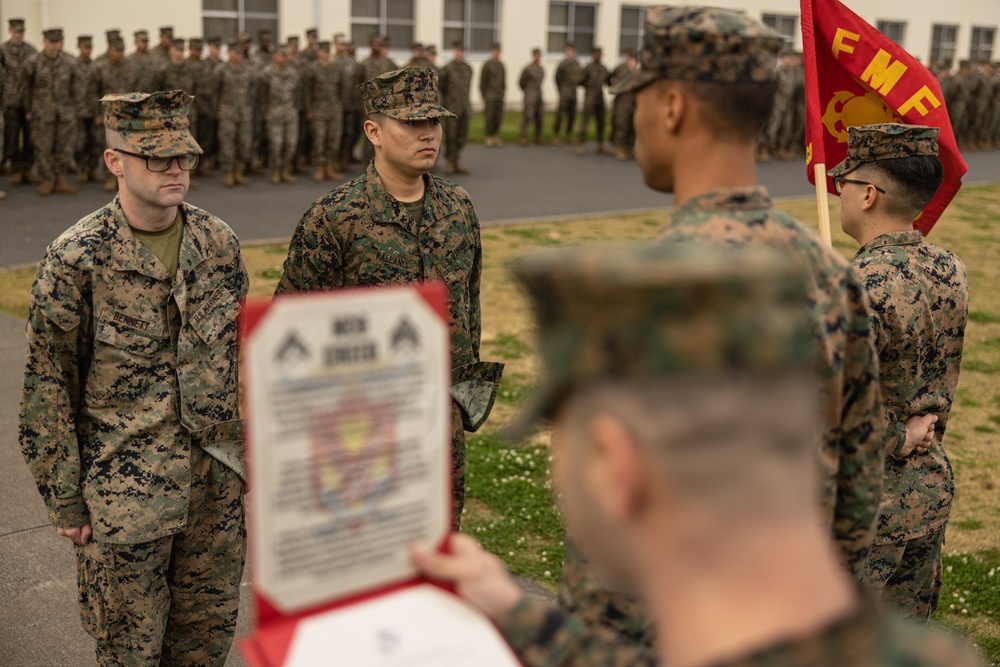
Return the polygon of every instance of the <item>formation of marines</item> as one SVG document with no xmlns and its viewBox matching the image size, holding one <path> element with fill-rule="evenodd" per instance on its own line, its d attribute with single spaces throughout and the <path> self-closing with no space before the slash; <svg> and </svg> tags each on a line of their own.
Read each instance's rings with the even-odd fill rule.
<svg viewBox="0 0 1000 667">
<path fill-rule="evenodd" d="M 781 37 L 744 14 L 712 7 L 650 7 L 640 51 L 609 74 L 596 49 L 587 68 L 574 67 L 571 47 L 561 67 L 564 85 L 605 85 L 632 110 L 635 157 L 649 188 L 675 195 L 675 209 L 648 247 L 565 251 L 521 260 L 513 270 L 535 307 L 544 370 L 537 395 L 507 434 L 520 439 L 542 420 L 553 422 L 554 482 L 567 516 L 567 546 L 558 606 L 526 597 L 499 562 L 466 536 L 453 535 L 447 554 L 416 546 L 412 557 L 426 575 L 444 581 L 493 620 L 524 665 L 591 665 L 971 667 L 982 663 L 962 641 L 922 627 L 937 606 L 942 577 L 941 551 L 955 486 L 943 442 L 959 375 L 968 307 L 967 271 L 958 257 L 926 242 L 912 224 L 943 182 L 936 128 L 887 124 L 850 128 L 847 159 L 829 171 L 841 200 L 842 227 L 861 247 L 851 263 L 790 216 L 774 208 L 752 165 L 779 94 Z M 102 158 L 119 191 L 109 205 L 75 224 L 49 247 L 33 287 L 20 422 L 20 445 L 57 532 L 76 544 L 83 625 L 96 640 L 98 664 L 224 664 L 233 637 L 245 544 L 237 369 L 237 315 L 249 284 L 238 241 L 223 221 L 182 201 L 207 154 L 197 137 L 198 108 L 183 90 L 147 93 L 103 89 L 90 121 L 103 129 Z M 459 530 L 464 497 L 464 432 L 477 430 L 490 415 L 504 366 L 480 359 L 482 250 L 478 218 L 467 190 L 432 173 L 442 147 L 457 174 L 470 76 L 459 43 L 453 63 L 438 72 L 427 49 L 414 49 L 414 67 L 378 72 L 353 89 L 360 128 L 374 157 L 362 175 L 312 203 L 296 227 L 276 294 L 441 280 L 448 286 L 452 351 L 454 529 Z M 268 143 L 254 147 L 252 113 L 219 119 L 220 155 L 229 131 L 240 138 L 222 166 L 235 185 L 259 150 L 267 153 L 273 181 L 289 182 L 299 148 L 299 121 L 312 123 L 316 176 L 326 178 L 337 153 L 336 120 L 322 113 L 339 80 L 319 40 L 307 76 L 291 67 L 303 53 L 260 36 L 261 50 L 249 54 L 235 41 L 221 71 L 227 95 L 263 94 Z M 41 55 L 24 66 L 52 88 L 77 81 L 58 50 L 62 35 L 50 29 Z M 76 125 L 79 109 L 27 107 L 23 119 L 44 135 Z M 156 82 L 181 82 L 185 76 L 172 35 L 162 33 Z M 53 190 L 65 180 L 66 157 L 51 151 L 41 159 Z M 392 66 L 378 37 L 361 73 Z M 576 109 L 566 96 L 556 123 L 570 142 Z M 133 72 L 119 48 L 102 69 Z M 539 51 L 520 79 L 523 89 L 537 82 Z M 589 96 L 583 117 L 601 118 Z M 112 88 L 118 79 L 94 76 L 87 79 Z M 308 103 L 299 115 L 295 92 L 303 90 Z M 36 152 L 59 149 L 36 140 Z"/>
</svg>

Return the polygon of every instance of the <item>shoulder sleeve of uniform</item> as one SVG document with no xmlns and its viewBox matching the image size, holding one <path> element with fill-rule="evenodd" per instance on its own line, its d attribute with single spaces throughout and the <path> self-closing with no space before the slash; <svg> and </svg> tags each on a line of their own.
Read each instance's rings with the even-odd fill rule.
<svg viewBox="0 0 1000 667">
<path fill-rule="evenodd" d="M 34 314 L 40 315 L 63 331 L 68 332 L 76 328 L 85 316 L 89 315 L 89 307 L 84 298 L 81 282 L 74 269 L 75 262 L 83 254 L 80 248 L 59 247 L 55 243 L 50 249 L 40 267 L 32 288 L 32 309 Z"/>
<path fill-rule="evenodd" d="M 357 179 L 315 202 L 302 216 L 291 239 L 281 278 L 276 289 L 275 295 L 304 291 L 331 289 L 342 286 L 342 248 L 336 234 L 355 223 L 363 211 L 352 209 L 350 194 L 363 187 Z"/>
</svg>

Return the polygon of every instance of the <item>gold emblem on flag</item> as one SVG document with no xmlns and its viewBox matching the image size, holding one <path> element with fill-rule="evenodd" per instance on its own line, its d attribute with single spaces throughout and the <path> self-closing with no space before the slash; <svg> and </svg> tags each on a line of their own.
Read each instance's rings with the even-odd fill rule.
<svg viewBox="0 0 1000 667">
<path fill-rule="evenodd" d="M 822 118 L 823 123 L 829 133 L 840 143 L 848 143 L 848 127 L 884 123 L 898 123 L 902 121 L 885 103 L 877 94 L 870 92 L 863 95 L 857 95 L 849 91 L 838 91 L 833 96 L 827 106 Z"/>
</svg>

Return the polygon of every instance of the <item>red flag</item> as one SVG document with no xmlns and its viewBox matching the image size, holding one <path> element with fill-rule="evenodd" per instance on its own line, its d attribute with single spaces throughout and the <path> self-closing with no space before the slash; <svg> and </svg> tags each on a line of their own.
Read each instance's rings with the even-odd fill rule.
<svg viewBox="0 0 1000 667">
<path fill-rule="evenodd" d="M 960 188 L 967 167 L 958 149 L 940 86 L 935 77 L 913 57 L 837 0 L 800 0 L 806 91 L 806 118 L 807 174 L 810 182 L 815 183 L 813 164 L 825 163 L 828 170 L 847 157 L 847 127 L 878 123 L 899 123 L 940 127 L 939 154 L 944 170 L 944 181 L 935 196 L 913 225 L 926 236 Z M 835 192 L 831 178 L 827 189 Z"/>
</svg>

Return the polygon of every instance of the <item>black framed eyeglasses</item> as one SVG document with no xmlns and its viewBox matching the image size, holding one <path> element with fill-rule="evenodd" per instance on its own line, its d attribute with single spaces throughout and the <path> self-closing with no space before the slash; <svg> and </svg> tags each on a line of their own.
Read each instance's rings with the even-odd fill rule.
<svg viewBox="0 0 1000 667">
<path fill-rule="evenodd" d="M 199 165 L 200 155 L 194 153 L 167 157 L 149 156 L 136 153 L 115 148 L 114 151 L 124 155 L 142 159 L 145 161 L 147 169 L 152 172 L 159 173 L 165 172 L 169 170 L 172 163 L 176 160 L 180 169 L 184 171 L 192 171 Z"/>
<path fill-rule="evenodd" d="M 843 185 L 848 183 L 853 184 L 869 186 L 869 185 L 875 188 L 879 193 L 886 194 L 885 190 L 872 183 L 858 180 L 848 179 L 840 177 L 834 177 L 834 185 L 837 194 L 841 194 L 843 190 Z"/>
</svg>

